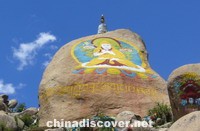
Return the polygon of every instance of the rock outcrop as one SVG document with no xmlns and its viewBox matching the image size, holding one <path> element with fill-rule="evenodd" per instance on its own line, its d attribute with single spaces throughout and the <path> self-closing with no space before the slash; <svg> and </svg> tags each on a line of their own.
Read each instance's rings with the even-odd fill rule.
<svg viewBox="0 0 200 131">
<path fill-rule="evenodd" d="M 16 107 L 18 103 L 17 100 L 13 99 L 14 100 L 10 100 L 8 104 L 8 107 L 11 108 L 15 108 Z"/>
<path fill-rule="evenodd" d="M 26 130 L 30 127 L 28 126 L 33 126 L 37 127 L 38 123 L 38 117 L 37 112 L 38 114 L 38 109 L 33 107 L 31 108 L 25 109 L 25 107 L 23 111 L 16 109 L 20 109 L 16 106 L 18 105 L 18 101 L 14 99 L 9 100 L 8 97 L 9 99 L 8 95 L 4 94 L 0 95 L 0 131 L 5 131 L 9 130 L 16 131 Z"/>
<path fill-rule="evenodd" d="M 9 101 L 8 100 L 8 96 L 4 94 L 0 95 L 0 110 L 7 111 L 8 109 L 8 105 Z"/>
<path fill-rule="evenodd" d="M 172 72 L 172 73 L 169 78 L 168 83 L 168 88 L 170 101 L 173 113 L 174 119 L 174 120 L 178 120 L 181 117 L 191 112 L 195 111 L 200 110 L 200 64 L 189 64 L 191 65 L 186 65 L 179 68 Z"/>
<path fill-rule="evenodd" d="M 37 114 L 38 113 L 38 109 L 33 107 L 29 108 L 25 110 L 18 114 L 19 116 L 30 115 L 28 116 L 33 116 Z"/>
<path fill-rule="evenodd" d="M 182 117 L 178 120 L 170 127 L 168 131 L 200 131 L 200 111 L 197 111 L 190 113 Z"/>
<path fill-rule="evenodd" d="M 142 120 L 140 116 L 136 114 L 132 113 L 134 112 L 128 111 L 124 111 L 120 113 L 116 116 L 115 122 L 116 121 L 131 121 L 132 119 L 137 120 Z"/>
<path fill-rule="evenodd" d="M 78 39 L 68 43 L 61 48 L 56 54 L 44 72 L 41 82 L 39 92 L 40 105 L 41 105 L 39 113 L 40 117 L 40 126 L 46 126 L 46 122 L 54 119 L 61 120 L 61 119 L 68 120 L 78 120 L 102 113 L 109 116 L 115 116 L 119 113 L 127 110 L 132 111 L 142 116 L 146 115 L 147 111 L 155 105 L 155 102 L 168 102 L 167 90 L 166 83 L 156 72 L 152 70 L 148 62 L 146 48 L 141 38 L 136 34 L 128 30 L 122 29 L 102 34 L 90 36 Z"/>
<path fill-rule="evenodd" d="M 8 95 L 4 94 L 1 94 L 0 97 L 0 110 L 7 112 L 10 112 L 9 108 L 10 109 L 12 109 L 16 107 L 18 103 L 17 100 L 14 99 L 8 100 L 8 97 L 9 99 Z"/>
<path fill-rule="evenodd" d="M 6 112 L 2 111 L 0 111 L 0 118 L 1 126 L 5 126 L 3 127 L 14 130 L 17 130 L 17 125 L 14 117 L 12 117 L 6 114 Z"/>
</svg>

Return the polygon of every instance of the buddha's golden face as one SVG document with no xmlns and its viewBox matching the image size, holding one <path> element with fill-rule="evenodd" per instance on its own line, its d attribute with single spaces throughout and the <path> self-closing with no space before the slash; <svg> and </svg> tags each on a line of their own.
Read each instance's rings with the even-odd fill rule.
<svg viewBox="0 0 200 131">
<path fill-rule="evenodd" d="M 107 43 L 102 43 L 101 46 L 104 50 L 110 50 L 112 48 L 111 44 Z"/>
</svg>

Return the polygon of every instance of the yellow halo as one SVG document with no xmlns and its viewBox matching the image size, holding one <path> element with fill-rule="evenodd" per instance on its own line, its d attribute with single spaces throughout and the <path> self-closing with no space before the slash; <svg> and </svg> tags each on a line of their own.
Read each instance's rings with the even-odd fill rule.
<svg viewBox="0 0 200 131">
<path fill-rule="evenodd" d="M 92 39 L 92 44 L 96 47 L 100 47 L 102 43 L 107 43 L 111 45 L 111 46 L 116 48 L 117 49 L 121 48 L 121 46 L 120 42 L 112 38 L 106 37 L 101 37 L 97 38 L 93 40 Z"/>
</svg>

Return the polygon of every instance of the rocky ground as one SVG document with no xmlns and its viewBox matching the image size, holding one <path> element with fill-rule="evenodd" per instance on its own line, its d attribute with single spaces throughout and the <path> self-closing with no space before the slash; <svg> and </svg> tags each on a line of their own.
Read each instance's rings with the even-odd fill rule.
<svg viewBox="0 0 200 131">
<path fill-rule="evenodd" d="M 37 125 L 38 121 L 38 117 L 37 112 L 38 114 L 38 109 L 32 107 L 27 109 L 18 107 L 19 110 L 17 112 L 15 109 L 18 104 L 18 101 L 14 99 L 10 100 L 9 99 L 8 95 L 3 94 L 1 95 L 0 96 L 0 131 L 21 131 L 28 128 L 28 127 L 32 126 Z"/>
</svg>

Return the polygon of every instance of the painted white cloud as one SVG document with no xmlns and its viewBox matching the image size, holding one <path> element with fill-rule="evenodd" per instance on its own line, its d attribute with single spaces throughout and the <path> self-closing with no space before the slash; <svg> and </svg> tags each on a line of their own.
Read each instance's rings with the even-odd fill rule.
<svg viewBox="0 0 200 131">
<path fill-rule="evenodd" d="M 21 43 L 19 47 L 20 48 L 14 48 L 13 51 L 13 57 L 18 60 L 19 60 L 20 64 L 18 68 L 16 69 L 20 70 L 23 70 L 25 66 L 27 66 L 33 64 L 33 61 L 35 57 L 36 56 L 38 51 L 45 45 L 51 42 L 54 42 L 56 39 L 57 38 L 53 35 L 52 34 L 43 32 L 44 33 L 40 33 L 38 37 L 35 41 L 27 43 Z"/>
<path fill-rule="evenodd" d="M 0 80 L 0 93 L 7 94 L 14 94 L 15 93 L 15 89 L 12 83 L 9 83 L 5 84 L 3 80 Z"/>
</svg>

